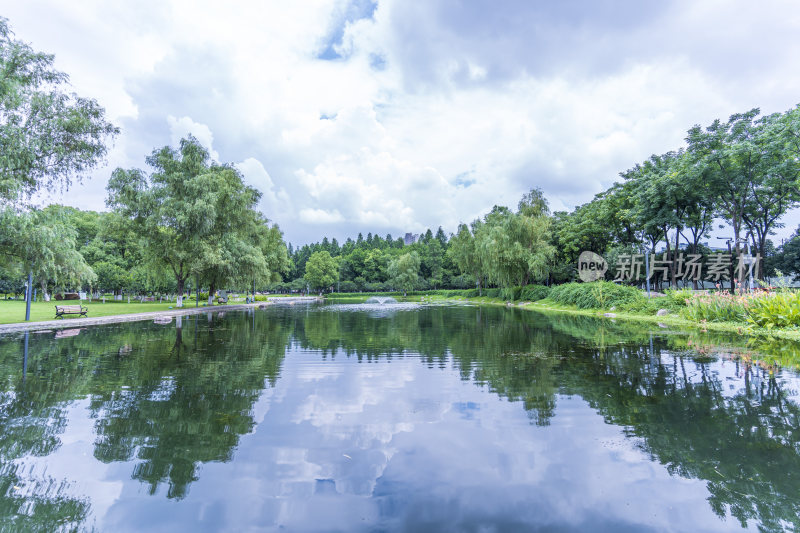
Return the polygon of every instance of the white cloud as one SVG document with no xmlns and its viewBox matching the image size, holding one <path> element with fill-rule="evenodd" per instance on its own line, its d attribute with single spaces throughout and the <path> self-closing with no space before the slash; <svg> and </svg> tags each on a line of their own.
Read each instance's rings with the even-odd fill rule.
<svg viewBox="0 0 800 533">
<path fill-rule="evenodd" d="M 786 67 L 800 51 L 800 7 L 786 2 L 703 4 L 676 2 L 645 6 L 635 3 L 612 13 L 597 7 L 577 11 L 555 4 L 512 3 L 502 6 L 479 0 L 457 9 L 447 0 L 420 3 L 380 0 L 372 18 L 354 18 L 347 0 L 316 0 L 311 4 L 240 3 L 235 10 L 209 1 L 197 4 L 182 0 L 142 7 L 90 2 L 65 7 L 52 0 L 7 5 L 6 13 L 18 37 L 56 55 L 58 67 L 70 73 L 76 92 L 99 99 L 124 131 L 109 157 L 111 166 L 141 166 L 150 151 L 192 132 L 220 161 L 236 162 L 248 180 L 265 194 L 262 207 L 294 243 L 319 239 L 323 233 L 340 238 L 370 231 L 399 233 L 443 225 L 449 232 L 498 204 L 513 205 L 529 187 L 542 186 L 555 208 L 568 208 L 586 201 L 617 178 L 617 174 L 649 156 L 679 147 L 688 127 L 758 106 L 770 113 L 796 105 L 800 74 Z M 62 200 L 97 210 L 110 169 L 105 168 Z M 326 62 L 316 56 L 330 46 L 344 58 Z M 753 29 L 754 10 L 765 14 L 758 29 Z"/>
<path fill-rule="evenodd" d="M 284 212 L 291 208 L 290 198 L 284 189 L 277 190 L 271 177 L 261 162 L 257 159 L 251 157 L 235 165 L 243 175 L 245 182 L 261 191 L 263 195 L 262 200 L 262 206 L 266 212 L 273 213 L 277 211 Z"/>
<path fill-rule="evenodd" d="M 321 224 L 332 224 L 344 221 L 344 219 L 338 210 L 328 211 L 321 209 L 311 209 L 307 208 L 305 209 L 301 209 L 299 215 L 301 220 L 306 223 L 318 225 Z"/>
<path fill-rule="evenodd" d="M 213 148 L 213 135 L 210 129 L 207 125 L 195 122 L 189 117 L 185 117 L 177 118 L 171 115 L 167 115 L 167 120 L 170 130 L 170 141 L 172 146 L 178 146 L 181 140 L 191 135 L 195 137 L 203 147 L 207 149 L 212 160 L 219 161 L 219 154 Z"/>
</svg>

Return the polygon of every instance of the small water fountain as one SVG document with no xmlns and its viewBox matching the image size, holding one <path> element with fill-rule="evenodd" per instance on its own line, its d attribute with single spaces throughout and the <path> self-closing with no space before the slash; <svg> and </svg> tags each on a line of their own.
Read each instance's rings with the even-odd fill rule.
<svg viewBox="0 0 800 533">
<path fill-rule="evenodd" d="M 398 303 L 396 299 L 392 297 L 384 296 L 373 296 L 368 299 L 365 303 L 370 304 L 376 304 L 381 305 L 394 304 Z"/>
<path fill-rule="evenodd" d="M 396 313 L 406 311 L 417 308 L 420 304 L 416 302 L 403 302 L 389 296 L 372 296 L 360 303 L 347 303 L 326 305 L 321 308 L 327 311 L 334 311 L 338 312 L 345 311 L 354 311 L 367 312 L 369 316 L 378 318 L 392 316 Z"/>
</svg>

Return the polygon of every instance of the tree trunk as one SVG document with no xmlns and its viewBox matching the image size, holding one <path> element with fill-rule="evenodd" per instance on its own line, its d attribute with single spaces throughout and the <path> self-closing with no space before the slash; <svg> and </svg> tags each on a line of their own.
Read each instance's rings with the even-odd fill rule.
<svg viewBox="0 0 800 533">
<path fill-rule="evenodd" d="M 208 304 L 209 306 L 213 305 L 213 301 L 214 295 L 216 291 L 216 287 L 213 281 L 210 285 L 208 297 Z"/>
<path fill-rule="evenodd" d="M 671 260 L 672 260 L 671 245 L 669 237 L 667 233 L 667 229 L 666 225 L 663 229 L 665 238 L 664 238 L 666 245 L 666 257 Z M 669 266 L 669 272 L 671 276 L 673 284 L 675 281 L 674 268 L 674 264 L 675 263 L 671 262 Z M 669 284 L 669 279 L 667 281 Z"/>
<path fill-rule="evenodd" d="M 766 233 L 761 233 L 758 238 L 758 244 L 757 249 L 760 256 L 760 260 L 758 261 L 757 268 L 756 277 L 761 280 L 765 279 L 764 278 L 763 269 L 763 262 L 765 258 L 766 252 L 766 243 L 767 237 Z"/>
<path fill-rule="evenodd" d="M 675 245 L 674 258 L 672 258 L 671 268 L 672 280 L 673 285 L 677 290 L 678 286 L 677 282 L 676 263 L 677 259 L 680 252 L 680 246 L 681 226 L 677 226 L 676 229 Z"/>
<path fill-rule="evenodd" d="M 185 279 L 177 278 L 177 294 L 178 292 L 176 303 L 176 307 L 180 308 L 183 307 L 183 299 L 184 287 Z"/>
<path fill-rule="evenodd" d="M 733 274 L 730 281 L 731 289 L 731 293 L 734 294 L 736 289 L 735 282 L 735 277 L 736 273 L 735 271 L 736 259 L 739 255 L 739 242 L 741 229 L 741 225 L 738 213 L 732 218 L 734 233 L 734 248 L 731 260 L 732 265 L 731 270 L 734 270 Z"/>
</svg>

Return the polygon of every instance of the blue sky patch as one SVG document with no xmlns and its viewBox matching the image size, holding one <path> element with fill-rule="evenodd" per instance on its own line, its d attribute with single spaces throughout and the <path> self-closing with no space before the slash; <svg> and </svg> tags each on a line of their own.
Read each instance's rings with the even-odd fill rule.
<svg viewBox="0 0 800 533">
<path fill-rule="evenodd" d="M 377 8 L 377 3 L 372 0 L 352 0 L 338 17 L 334 18 L 331 31 L 324 40 L 324 44 L 322 50 L 317 56 L 318 59 L 332 61 L 343 59 L 345 58 L 337 52 L 335 48 L 342 44 L 345 29 L 347 24 L 363 19 L 372 19 Z"/>
</svg>

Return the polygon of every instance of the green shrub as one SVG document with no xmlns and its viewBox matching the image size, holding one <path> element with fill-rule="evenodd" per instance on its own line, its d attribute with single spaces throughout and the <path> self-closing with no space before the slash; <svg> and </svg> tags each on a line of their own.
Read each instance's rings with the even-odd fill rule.
<svg viewBox="0 0 800 533">
<path fill-rule="evenodd" d="M 690 289 L 686 288 L 682 289 L 677 289 L 669 288 L 665 290 L 665 295 L 672 307 L 685 307 L 687 304 L 687 300 L 694 298 L 694 292 Z"/>
<path fill-rule="evenodd" d="M 800 292 L 781 291 L 773 294 L 756 293 L 750 298 L 746 307 L 746 318 L 749 323 L 769 329 L 796 326 L 800 326 Z"/>
<path fill-rule="evenodd" d="M 352 281 L 347 280 L 339 282 L 338 287 L 339 291 L 345 293 L 356 292 L 358 289 L 358 285 Z"/>
<path fill-rule="evenodd" d="M 682 313 L 685 318 L 699 322 L 704 321 L 714 322 L 727 321 L 742 322 L 746 320 L 747 312 L 748 296 L 733 295 L 727 292 L 716 292 L 714 293 L 696 295 L 690 299 Z"/>
<path fill-rule="evenodd" d="M 521 300 L 530 301 L 536 301 L 541 300 L 548 297 L 550 291 L 549 287 L 542 285 L 527 285 L 522 288 L 520 298 Z"/>
<path fill-rule="evenodd" d="M 667 309 L 676 313 L 682 313 L 686 306 L 686 302 L 679 303 L 668 297 L 655 297 L 649 298 L 644 298 L 631 303 L 627 303 L 619 306 L 620 310 L 638 314 L 651 315 L 655 315 L 659 309 Z"/>
<path fill-rule="evenodd" d="M 640 290 L 634 287 L 603 281 L 588 283 L 582 283 L 576 282 L 559 285 L 551 288 L 548 297 L 556 303 L 575 306 L 581 309 L 607 309 L 611 307 L 626 307 L 634 305 L 646 299 Z"/>
<path fill-rule="evenodd" d="M 484 289 L 483 292 L 483 296 L 493 298 L 500 298 L 501 296 L 500 291 L 501 293 L 501 289 L 497 288 L 492 288 L 490 289 Z"/>
<path fill-rule="evenodd" d="M 502 288 L 500 292 L 500 296 L 503 300 L 510 301 L 515 301 L 519 300 L 522 292 L 522 287 L 518 286 L 510 287 Z"/>
</svg>

